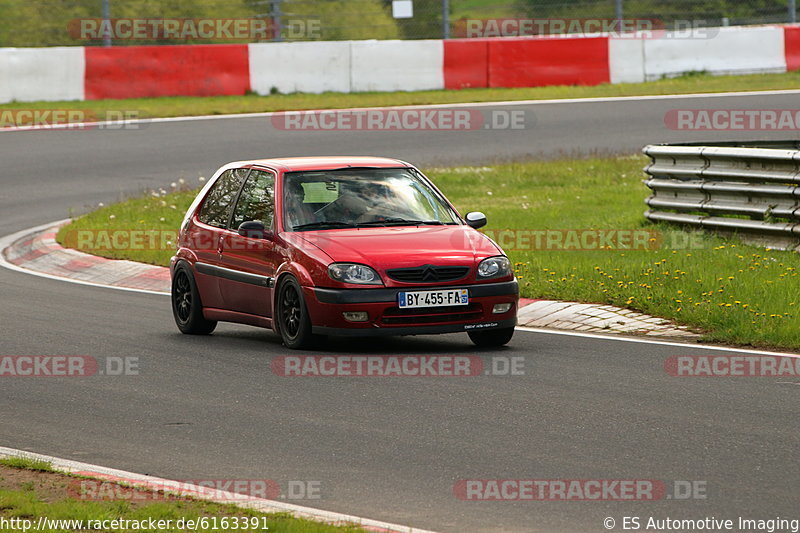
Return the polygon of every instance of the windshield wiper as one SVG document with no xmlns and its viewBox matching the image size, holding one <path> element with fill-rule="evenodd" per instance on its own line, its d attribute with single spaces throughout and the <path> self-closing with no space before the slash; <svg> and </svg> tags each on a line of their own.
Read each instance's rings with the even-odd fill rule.
<svg viewBox="0 0 800 533">
<path fill-rule="evenodd" d="M 367 226 L 384 226 L 407 225 L 443 225 L 443 222 L 436 220 L 430 220 L 426 221 L 418 220 L 410 220 L 399 218 L 386 218 L 388 219 L 359 223 L 357 225 L 358 227 Z"/>
<path fill-rule="evenodd" d="M 356 227 L 355 224 L 337 221 L 318 221 L 320 222 L 315 222 L 298 225 L 293 227 L 293 231 L 300 231 L 314 229 L 322 229 L 345 228 L 349 228 Z"/>
</svg>

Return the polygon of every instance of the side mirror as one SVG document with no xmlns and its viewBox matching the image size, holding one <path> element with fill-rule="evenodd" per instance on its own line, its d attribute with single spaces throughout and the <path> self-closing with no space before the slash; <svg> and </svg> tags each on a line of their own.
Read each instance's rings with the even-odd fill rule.
<svg viewBox="0 0 800 533">
<path fill-rule="evenodd" d="M 266 230 L 264 224 L 260 221 L 244 221 L 238 228 L 238 234 L 241 236 L 256 239 L 268 239 L 272 237 L 272 232 Z"/>
<path fill-rule="evenodd" d="M 485 215 L 481 212 L 470 212 L 466 214 L 465 218 L 466 224 L 475 229 L 479 229 L 487 224 L 487 220 Z"/>
</svg>

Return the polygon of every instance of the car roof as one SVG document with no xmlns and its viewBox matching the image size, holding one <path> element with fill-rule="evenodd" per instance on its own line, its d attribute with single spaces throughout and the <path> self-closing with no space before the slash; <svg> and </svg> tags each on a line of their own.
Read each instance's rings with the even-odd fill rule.
<svg viewBox="0 0 800 533">
<path fill-rule="evenodd" d="M 253 165 L 279 169 L 285 172 L 343 169 L 341 168 L 355 167 L 394 168 L 412 166 L 405 162 L 397 159 L 380 157 L 360 156 L 314 156 L 312 157 L 294 157 L 261 159 L 232 163 L 227 166 L 236 166 Z"/>
</svg>

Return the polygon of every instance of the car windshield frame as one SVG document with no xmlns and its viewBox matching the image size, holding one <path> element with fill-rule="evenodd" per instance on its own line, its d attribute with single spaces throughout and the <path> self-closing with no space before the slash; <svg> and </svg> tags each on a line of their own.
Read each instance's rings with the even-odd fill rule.
<svg viewBox="0 0 800 533">
<path fill-rule="evenodd" d="M 460 225 L 465 224 L 457 211 L 427 177 L 413 167 L 347 167 L 325 170 L 291 171 L 283 173 L 281 192 L 281 215 L 283 230 L 290 232 L 342 229 L 435 225 Z M 320 198 L 320 202 L 308 202 L 309 190 L 304 186 L 310 183 L 324 183 L 326 187 L 317 187 Z M 403 201 L 402 195 L 398 194 L 398 180 L 401 186 L 411 189 L 410 194 L 419 202 L 417 207 Z M 336 194 L 336 198 L 329 201 L 324 196 Z M 430 208 L 431 216 L 423 216 L 426 208 Z M 403 184 L 401 180 L 408 180 L 409 184 Z M 340 190 L 345 185 L 345 191 Z"/>
</svg>

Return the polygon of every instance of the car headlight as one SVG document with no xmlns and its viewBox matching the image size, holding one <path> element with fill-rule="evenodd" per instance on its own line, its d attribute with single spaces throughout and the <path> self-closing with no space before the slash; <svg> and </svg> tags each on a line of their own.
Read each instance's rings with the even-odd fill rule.
<svg viewBox="0 0 800 533">
<path fill-rule="evenodd" d="M 355 263 L 335 263 L 328 266 L 328 270 L 329 276 L 336 281 L 347 283 L 377 285 L 382 285 L 380 277 L 375 270 L 367 266 Z"/>
<path fill-rule="evenodd" d="M 495 256 L 483 260 L 478 266 L 477 276 L 482 279 L 507 276 L 511 273 L 511 267 L 509 259 L 504 256 Z"/>
</svg>

